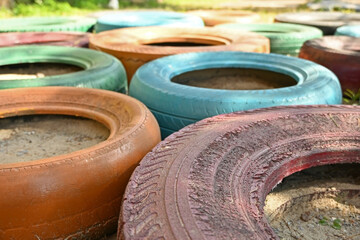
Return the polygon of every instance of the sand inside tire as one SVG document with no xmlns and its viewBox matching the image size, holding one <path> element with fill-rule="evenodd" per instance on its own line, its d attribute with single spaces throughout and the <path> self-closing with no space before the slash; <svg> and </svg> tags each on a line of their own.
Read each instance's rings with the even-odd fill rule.
<svg viewBox="0 0 360 240">
<path fill-rule="evenodd" d="M 107 139 L 110 133 L 108 129 L 100 123 L 93 120 L 71 116 L 55 115 L 32 115 L 30 116 L 23 116 L 0 119 L 0 164 L 22 162 L 51 157 L 72 152 L 93 146 Z"/>
</svg>

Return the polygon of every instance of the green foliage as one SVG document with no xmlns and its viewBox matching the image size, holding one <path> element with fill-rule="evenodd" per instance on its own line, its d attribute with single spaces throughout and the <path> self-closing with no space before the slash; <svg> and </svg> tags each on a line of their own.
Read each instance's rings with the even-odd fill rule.
<svg viewBox="0 0 360 240">
<path fill-rule="evenodd" d="M 328 225 L 328 219 L 325 217 L 323 217 L 319 222 L 319 224 L 324 226 Z"/>
<path fill-rule="evenodd" d="M 341 221 L 339 219 L 335 219 L 333 222 L 332 226 L 331 227 L 335 229 L 340 230 L 341 228 Z"/>
<path fill-rule="evenodd" d="M 71 11 L 71 7 L 69 3 L 65 2 L 57 2 L 54 0 L 35 0 L 33 4 L 21 3 L 16 4 L 12 11 L 15 16 L 38 16 L 51 15 L 58 14 L 62 15 L 62 13 L 65 13 Z"/>
<path fill-rule="evenodd" d="M 346 89 L 343 93 L 343 102 L 346 104 L 358 105 L 360 101 L 360 89 L 355 93 L 351 90 L 350 89 Z"/>
</svg>

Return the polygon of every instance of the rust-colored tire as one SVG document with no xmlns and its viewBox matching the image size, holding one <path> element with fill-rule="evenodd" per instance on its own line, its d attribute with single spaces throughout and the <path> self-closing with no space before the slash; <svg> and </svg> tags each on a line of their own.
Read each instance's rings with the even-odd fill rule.
<svg viewBox="0 0 360 240">
<path fill-rule="evenodd" d="M 90 34 L 86 33 L 72 32 L 32 32 L 16 33 L 12 32 L 10 33 L 0 33 L 0 47 L 1 47 L 30 44 L 45 45 L 57 45 L 62 46 L 83 47 L 88 47 L 89 39 Z"/>
<path fill-rule="evenodd" d="M 195 11 L 190 11 L 187 13 L 191 14 L 196 15 L 202 18 L 206 26 L 214 26 L 219 24 L 232 23 L 241 23 L 246 24 L 251 23 L 255 23 L 260 21 L 260 16 L 257 14 L 253 12 L 246 11 L 232 10 L 199 10 Z"/>
<path fill-rule="evenodd" d="M 257 34 L 248 32 L 225 29 L 217 29 L 208 27 L 200 28 L 181 28 L 159 27 L 139 27 L 135 28 L 127 28 L 108 31 L 93 35 L 90 39 L 90 48 L 102 51 L 110 54 L 118 58 L 124 64 L 127 74 L 129 83 L 133 75 L 140 66 L 147 62 L 164 56 L 189 52 L 224 51 L 235 51 L 254 52 L 269 53 L 269 39 Z"/>
<path fill-rule="evenodd" d="M 281 180 L 292 173 L 316 166 L 343 163 L 360 163 L 360 128 L 359 124 L 360 106 L 336 106 L 315 105 L 311 106 L 299 106 L 277 107 L 215 116 L 189 126 L 170 136 L 154 148 L 152 152 L 146 155 L 134 172 L 126 189 L 119 222 L 118 239 L 220 239 L 259 240 L 278 239 L 265 217 L 263 209 L 266 196 Z"/>
<path fill-rule="evenodd" d="M 92 147 L 66 154 L 38 160 L 18 163 L 0 164 L 0 239 L 96 239 L 106 234 L 115 232 L 117 224 L 121 201 L 125 187 L 133 170 L 144 155 L 154 147 L 160 140 L 159 128 L 155 119 L 146 107 L 138 101 L 126 95 L 104 90 L 69 87 L 43 87 L 39 88 L 25 88 L 5 90 L 0 90 L 0 118 L 23 115 L 46 114 L 56 114 L 80 116 L 96 120 L 104 124 L 111 131 L 108 139 Z"/>
<path fill-rule="evenodd" d="M 339 79 L 342 89 L 350 89 L 357 92 L 360 87 L 360 38 L 344 36 L 327 36 L 325 37 L 306 41 L 300 51 L 299 57 L 315 62 L 324 66 L 334 72 Z"/>
</svg>

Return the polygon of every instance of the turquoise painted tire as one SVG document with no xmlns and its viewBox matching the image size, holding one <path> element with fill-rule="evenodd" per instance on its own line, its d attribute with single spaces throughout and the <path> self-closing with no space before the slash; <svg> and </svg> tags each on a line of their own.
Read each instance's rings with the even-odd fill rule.
<svg viewBox="0 0 360 240">
<path fill-rule="evenodd" d="M 335 35 L 339 35 L 355 37 L 360 37 L 360 25 L 346 25 L 348 26 L 343 26 L 336 29 Z"/>
<path fill-rule="evenodd" d="M 236 52 L 203 52 L 174 55 L 158 59 L 148 63 L 139 68 L 132 79 L 130 85 L 129 94 L 143 102 L 153 113 L 157 119 L 161 128 L 167 130 L 162 132 L 162 138 L 166 137 L 169 133 L 174 132 L 190 124 L 211 116 L 238 111 L 282 105 L 341 104 L 342 94 L 338 79 L 332 72 L 320 65 L 302 59 L 275 54 L 267 54 Z M 215 68 L 240 68 L 264 70 L 275 72 L 289 76 L 298 83 L 293 86 L 273 89 L 257 90 L 227 90 L 188 86 L 170 81 L 176 76 L 196 70 L 213 69 Z"/>
<path fill-rule="evenodd" d="M 204 22 L 200 17 L 188 14 L 174 12 L 164 11 L 126 11 L 119 13 L 109 14 L 99 17 L 95 26 L 95 30 L 97 33 L 100 32 L 114 29 L 130 27 L 160 26 L 188 27 L 204 27 Z"/>
<path fill-rule="evenodd" d="M 77 72 L 32 79 L 12 80 L 8 80 L 4 79 L 0 80 L 0 89 L 48 86 L 71 86 L 103 89 L 115 91 L 123 93 L 127 93 L 127 79 L 124 67 L 118 59 L 108 54 L 93 50 L 81 48 L 57 46 L 46 46 L 25 45 L 21 46 L 9 47 L 0 48 L 0 56 L 7 56 L 0 59 L 0 66 L 16 64 L 33 63 L 60 63 L 74 65 L 85 69 Z"/>
<path fill-rule="evenodd" d="M 0 32 L 47 32 L 64 31 L 68 31 L 85 32 L 90 31 L 96 22 L 96 19 L 83 17 L 26 17 L 22 18 L 16 18 L 0 19 Z"/>
<path fill-rule="evenodd" d="M 322 37 L 322 31 L 317 28 L 313 27 L 295 24 L 278 23 L 264 24 L 223 24 L 215 26 L 221 28 L 226 28 L 244 30 L 254 32 L 264 36 L 270 39 L 270 49 L 271 53 L 276 53 L 285 55 L 296 56 L 299 54 L 300 49 L 304 42 L 311 39 L 318 38 Z"/>
</svg>

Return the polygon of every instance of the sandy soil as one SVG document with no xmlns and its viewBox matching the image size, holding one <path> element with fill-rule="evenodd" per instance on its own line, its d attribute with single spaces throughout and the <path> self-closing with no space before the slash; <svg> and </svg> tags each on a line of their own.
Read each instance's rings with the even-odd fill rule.
<svg viewBox="0 0 360 240">
<path fill-rule="evenodd" d="M 219 68 L 217 69 L 211 69 L 191 71 L 174 77 L 171 81 L 177 83 L 190 86 L 216 89 L 239 90 L 251 90 L 270 89 L 286 87 L 298 84 L 294 79 L 286 75 L 264 70 L 247 69 L 229 68 Z"/>
<path fill-rule="evenodd" d="M 72 152 L 95 145 L 107 139 L 109 135 L 109 130 L 101 124 L 93 120 L 69 116 L 53 115 L 35 115 L 33 116 L 18 117 L 10 118 L 0 119 L 0 164 L 29 161 L 39 159 L 55 156 Z"/>
<path fill-rule="evenodd" d="M 272 227 L 280 239 L 354 239 L 360 239 L 360 166 L 348 164 L 343 165 L 325 166 L 306 170 L 292 175 L 287 178 L 279 185 L 267 196 L 264 209 L 266 215 Z"/>
<path fill-rule="evenodd" d="M 25 63 L 21 64 L 17 64 L 0 66 L 0 80 L 12 80 L 31 79 L 40 78 L 48 76 L 58 75 L 75 72 L 83 70 L 82 68 L 72 65 L 57 63 Z"/>
</svg>

